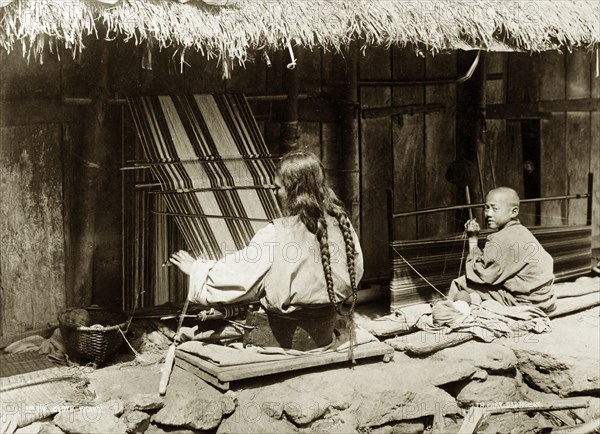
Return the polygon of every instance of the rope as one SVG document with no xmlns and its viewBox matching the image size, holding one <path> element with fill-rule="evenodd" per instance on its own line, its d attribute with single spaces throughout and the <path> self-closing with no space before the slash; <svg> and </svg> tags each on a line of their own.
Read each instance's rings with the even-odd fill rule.
<svg viewBox="0 0 600 434">
<path fill-rule="evenodd" d="M 393 246 L 391 246 L 394 251 L 411 269 L 420 277 L 430 286 L 443 297 L 448 300 L 448 297 L 430 282 L 420 273 L 416 270 L 404 256 L 399 253 L 397 249 Z"/>
<path fill-rule="evenodd" d="M 130 343 L 121 329 L 119 327 L 119 331 L 122 335 L 126 343 L 134 354 L 136 359 L 136 360 L 140 360 L 143 364 L 143 366 L 148 366 L 156 363 L 156 361 L 144 360 L 144 359 L 141 354 L 134 349 Z"/>
</svg>

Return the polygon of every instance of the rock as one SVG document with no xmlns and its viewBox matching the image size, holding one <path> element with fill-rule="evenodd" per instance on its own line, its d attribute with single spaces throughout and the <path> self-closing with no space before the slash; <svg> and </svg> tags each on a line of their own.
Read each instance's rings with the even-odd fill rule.
<svg viewBox="0 0 600 434">
<path fill-rule="evenodd" d="M 431 378 L 431 384 L 435 386 L 440 386 L 451 383 L 471 378 L 476 372 L 476 368 L 472 364 L 468 363 L 454 364 L 456 363 L 439 363 L 444 367 L 440 367 L 440 371 Z"/>
<path fill-rule="evenodd" d="M 260 434 L 283 433 L 288 433 L 297 432 L 296 427 L 291 423 L 285 419 L 278 419 L 270 417 L 261 411 L 259 407 L 237 407 L 235 412 L 221 422 L 216 432 L 218 434 Z"/>
<path fill-rule="evenodd" d="M 484 403 L 512 402 L 516 402 L 522 399 L 518 382 L 513 378 L 503 376 L 491 375 L 483 382 L 477 381 L 473 381 L 464 386 L 460 391 L 456 398 L 457 402 L 463 406 L 468 407 Z"/>
<path fill-rule="evenodd" d="M 475 371 L 471 377 L 471 380 L 478 381 L 485 381 L 488 377 L 488 372 L 482 369 L 479 369 Z"/>
<path fill-rule="evenodd" d="M 424 432 L 425 427 L 422 422 L 417 421 L 415 422 L 402 422 L 384 426 L 371 430 L 371 434 L 420 434 Z"/>
<path fill-rule="evenodd" d="M 170 405 L 167 401 L 166 405 L 153 416 L 152 421 L 162 425 L 177 426 L 200 430 L 210 430 L 218 427 L 223 416 L 223 411 L 220 399 L 212 399 L 203 397 L 202 394 L 198 394 L 199 397 L 193 397 L 188 394 L 179 392 L 176 392 L 172 398 L 179 402 L 177 405 Z"/>
<path fill-rule="evenodd" d="M 137 394 L 127 398 L 124 402 L 125 409 L 132 410 L 149 411 L 154 410 L 158 410 L 164 406 L 164 399 L 157 393 L 149 393 L 145 394 Z"/>
<path fill-rule="evenodd" d="M 540 432 L 540 428 L 547 427 L 548 423 L 541 415 L 537 414 L 530 418 L 525 412 L 516 412 L 514 413 L 510 413 L 491 415 L 483 421 L 477 432 L 481 434 L 495 434 L 500 433 L 523 434 L 532 434 Z"/>
<path fill-rule="evenodd" d="M 432 355 L 430 360 L 440 360 L 450 364 L 460 365 L 467 363 L 490 372 L 505 372 L 514 369 L 517 365 L 517 358 L 511 349 L 499 343 L 486 343 L 470 341 L 458 346 L 443 349 Z"/>
<path fill-rule="evenodd" d="M 237 397 L 233 391 L 227 391 L 220 399 L 221 407 L 224 415 L 228 415 L 232 413 L 235 409 L 237 405 Z"/>
<path fill-rule="evenodd" d="M 293 422 L 295 425 L 300 426 L 306 425 L 323 416 L 328 410 L 330 406 L 329 402 L 321 398 L 313 399 L 304 395 L 293 401 L 286 403 L 283 408 L 283 412 L 289 420 Z"/>
<path fill-rule="evenodd" d="M 517 340 L 506 340 L 505 345 L 511 348 L 515 353 L 518 359 L 518 366 L 526 381 L 545 392 L 558 394 L 562 396 L 586 394 L 593 395 L 600 393 L 600 379 L 598 367 L 598 354 L 600 354 L 600 325 L 598 321 L 598 307 L 569 317 L 553 319 L 552 324 L 552 332 L 539 335 L 529 335 Z"/>
<path fill-rule="evenodd" d="M 148 414 L 138 410 L 126 410 L 122 416 L 121 415 L 121 420 L 125 423 L 128 432 L 133 433 L 145 432 L 149 426 L 150 422 L 150 417 Z"/>
<path fill-rule="evenodd" d="M 413 391 L 389 390 L 382 393 L 377 396 L 370 395 L 368 399 L 360 395 L 356 398 L 361 405 L 357 410 L 358 428 L 372 428 L 400 421 L 420 418 L 424 416 L 455 414 L 460 413 L 455 400 L 443 390 L 436 388 L 427 390 Z"/>
<path fill-rule="evenodd" d="M 35 422 L 31 424 L 20 428 L 15 431 L 15 434 L 64 434 L 64 431 L 59 428 L 58 426 L 51 422 Z"/>
<path fill-rule="evenodd" d="M 148 428 L 145 432 L 144 434 L 195 434 L 195 432 L 191 430 L 181 429 L 171 429 L 165 430 L 162 428 L 158 426 L 151 423 Z"/>
<path fill-rule="evenodd" d="M 222 394 L 194 375 L 176 366 L 173 370 L 164 400 L 164 406 L 153 416 L 152 421 L 160 425 L 175 426 L 199 430 L 210 430 L 218 427 L 224 415 L 231 413 L 235 408 L 235 404 L 231 394 L 227 395 Z"/>
<path fill-rule="evenodd" d="M 61 412 L 56 415 L 53 421 L 59 428 L 68 433 L 78 433 L 82 434 L 89 433 L 127 433 L 127 428 L 124 422 L 120 420 L 118 416 L 122 413 L 122 404 L 119 400 L 107 402 L 100 405 L 83 407 L 70 411 Z"/>
</svg>

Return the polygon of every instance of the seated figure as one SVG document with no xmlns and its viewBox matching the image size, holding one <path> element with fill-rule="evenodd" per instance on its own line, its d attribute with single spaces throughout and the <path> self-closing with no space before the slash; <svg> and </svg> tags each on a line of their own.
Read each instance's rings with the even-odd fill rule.
<svg viewBox="0 0 600 434">
<path fill-rule="evenodd" d="M 246 329 L 253 327 L 250 342 L 256 345 L 308 350 L 328 345 L 332 340 L 334 326 L 342 303 L 351 296 L 355 302 L 357 285 L 363 274 L 363 259 L 359 241 L 341 202 L 328 186 L 323 165 L 314 154 L 302 151 L 295 151 L 284 155 L 279 164 L 275 181 L 277 196 L 284 216 L 275 220 L 257 232 L 247 247 L 215 261 L 202 258 L 195 259 L 185 251 L 175 252 L 169 260 L 190 276 L 189 301 L 208 306 L 224 304 L 245 303 L 260 307 L 259 311 L 249 310 Z"/>
<path fill-rule="evenodd" d="M 487 300 L 486 307 L 495 313 L 519 319 L 527 319 L 533 316 L 548 314 L 555 310 L 556 298 L 553 288 L 554 277 L 553 270 L 553 260 L 532 233 L 519 222 L 519 198 L 515 190 L 505 187 L 500 187 L 489 192 L 486 198 L 485 209 L 485 217 L 489 228 L 499 230 L 488 236 L 483 251 L 479 249 L 477 236 L 480 228 L 475 219 L 467 221 L 465 225 L 469 242 L 469 254 L 466 265 L 466 273 L 452 282 L 449 293 L 449 300 L 465 300 L 476 306 Z"/>
</svg>

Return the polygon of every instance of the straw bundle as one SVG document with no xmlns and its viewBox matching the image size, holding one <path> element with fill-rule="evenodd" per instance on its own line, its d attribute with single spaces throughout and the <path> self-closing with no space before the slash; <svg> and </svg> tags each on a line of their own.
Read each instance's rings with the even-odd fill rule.
<svg viewBox="0 0 600 434">
<path fill-rule="evenodd" d="M 478 48 L 488 50 L 516 50 L 536 52 L 554 49 L 579 47 L 594 48 L 600 41 L 600 6 L 592 0 L 554 0 L 526 1 L 509 0 L 490 2 L 480 2 L 460 0 L 424 0 L 420 2 L 356 0 L 345 1 L 331 0 L 242 0 L 235 2 L 215 2 L 191 1 L 184 4 L 174 0 L 130 0 L 126 1 L 88 0 L 4 0 L 0 6 L 0 45 L 7 53 L 22 45 L 24 53 L 39 55 L 47 48 L 65 47 L 76 53 L 83 48 L 83 38 L 92 34 L 98 38 L 134 40 L 136 44 L 149 40 L 160 47 L 177 47 L 182 57 L 186 49 L 194 49 L 208 57 L 245 62 L 252 50 L 280 50 L 292 42 L 302 47 L 340 50 L 351 41 L 359 41 L 364 49 L 370 45 L 410 45 L 420 54 L 458 48 Z"/>
</svg>

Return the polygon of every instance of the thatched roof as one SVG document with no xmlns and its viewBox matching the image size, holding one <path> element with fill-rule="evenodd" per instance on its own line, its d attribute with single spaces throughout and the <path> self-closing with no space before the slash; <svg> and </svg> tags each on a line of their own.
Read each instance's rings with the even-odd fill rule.
<svg viewBox="0 0 600 434">
<path fill-rule="evenodd" d="M 207 56 L 245 61 L 250 50 L 280 50 L 290 43 L 306 47 L 339 50 L 352 41 L 365 48 L 371 45 L 407 45 L 422 53 L 461 48 L 479 48 L 487 50 L 509 49 L 536 52 L 553 49 L 581 47 L 591 48 L 600 43 L 600 7 L 596 1 L 580 0 L 554 0 L 532 1 L 498 0 L 494 1 L 430 0 L 411 1 L 391 0 L 113 0 L 0 0 L 0 45 L 7 53 L 19 48 L 26 53 L 38 54 L 49 47 L 63 46 L 76 52 L 83 47 L 83 38 L 89 35 L 111 40 L 119 37 L 139 43 L 148 40 L 161 47 L 171 46 L 179 48 L 182 54 L 187 49 L 199 50 Z"/>
</svg>

